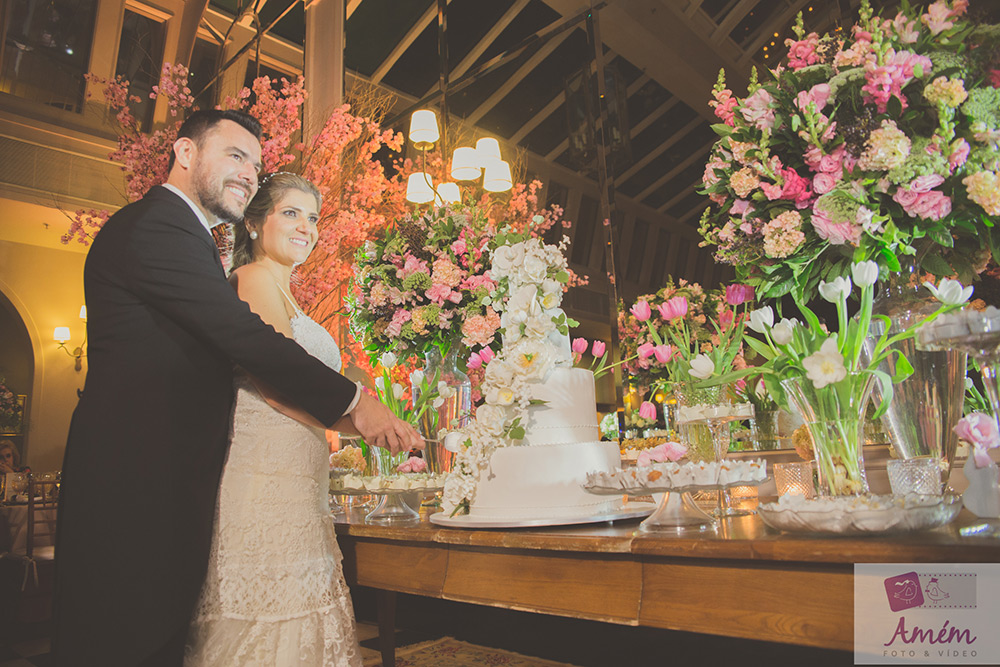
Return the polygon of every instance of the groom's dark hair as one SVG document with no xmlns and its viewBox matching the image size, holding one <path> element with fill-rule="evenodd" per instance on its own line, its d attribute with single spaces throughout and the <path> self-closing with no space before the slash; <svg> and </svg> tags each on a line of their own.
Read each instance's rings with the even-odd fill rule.
<svg viewBox="0 0 1000 667">
<path fill-rule="evenodd" d="M 238 124 L 252 134 L 259 142 L 262 138 L 262 129 L 258 119 L 246 112 L 239 110 L 228 110 L 213 109 L 196 111 L 187 118 L 178 130 L 177 138 L 188 137 L 201 147 L 201 141 L 206 132 L 223 120 L 229 120 Z M 173 167 L 176 155 L 172 149 L 168 161 L 168 174 Z"/>
</svg>

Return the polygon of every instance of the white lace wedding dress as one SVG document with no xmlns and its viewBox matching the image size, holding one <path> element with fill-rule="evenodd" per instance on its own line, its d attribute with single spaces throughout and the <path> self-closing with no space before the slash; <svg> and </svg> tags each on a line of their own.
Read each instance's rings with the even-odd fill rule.
<svg viewBox="0 0 1000 667">
<path fill-rule="evenodd" d="M 245 376 L 237 376 L 232 443 L 221 482 L 207 576 L 189 633 L 185 667 L 230 666 L 361 666 L 361 660 L 350 596 L 344 578 L 328 504 L 328 449 L 323 432 L 286 417 L 268 405 Z M 290 320 L 294 339 L 306 350 L 334 369 L 340 370 L 340 352 L 334 340 L 324 328 L 300 312 Z"/>
</svg>

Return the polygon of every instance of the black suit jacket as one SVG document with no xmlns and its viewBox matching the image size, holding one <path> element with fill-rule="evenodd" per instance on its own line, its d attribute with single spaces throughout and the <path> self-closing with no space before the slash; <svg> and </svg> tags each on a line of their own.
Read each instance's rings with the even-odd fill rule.
<svg viewBox="0 0 1000 667">
<path fill-rule="evenodd" d="M 167 188 L 155 187 L 141 200 L 125 207 L 109 219 L 90 248 L 84 274 L 88 312 L 89 368 L 85 388 L 72 420 L 63 469 L 57 542 L 55 653 L 61 665 L 134 665 L 187 626 L 206 571 L 219 479 L 227 451 L 233 396 L 233 364 L 243 367 L 328 426 L 340 418 L 355 395 L 355 385 L 305 352 L 300 346 L 261 321 L 229 286 L 213 241 L 187 204 Z"/>
</svg>

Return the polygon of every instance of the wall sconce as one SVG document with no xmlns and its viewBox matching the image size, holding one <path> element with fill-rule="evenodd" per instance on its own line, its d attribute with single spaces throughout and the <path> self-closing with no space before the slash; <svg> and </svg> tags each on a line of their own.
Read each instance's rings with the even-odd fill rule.
<svg viewBox="0 0 1000 667">
<path fill-rule="evenodd" d="M 86 332 L 82 343 L 71 351 L 66 345 L 69 341 L 71 336 L 69 327 L 63 326 L 59 326 L 54 328 L 53 338 L 58 344 L 59 348 L 75 359 L 75 371 L 82 371 L 82 359 L 86 354 L 84 349 L 86 344 L 87 337 Z M 86 305 L 81 307 L 79 315 L 80 319 L 86 322 L 87 318 Z"/>
<path fill-rule="evenodd" d="M 436 115 L 433 110 L 417 110 L 411 116 L 409 138 L 421 153 L 422 171 L 413 173 L 407 178 L 406 201 L 420 204 L 432 202 L 437 205 L 461 202 L 461 191 L 456 183 L 450 182 L 434 185 L 432 177 L 426 170 L 426 153 L 440 138 Z M 501 159 L 499 143 L 494 138 L 482 138 L 477 143 L 476 148 L 468 147 L 456 148 L 452 158 L 451 177 L 458 181 L 472 181 L 483 177 L 483 186 L 486 191 L 501 192 L 509 190 L 513 185 L 509 164 Z"/>
</svg>

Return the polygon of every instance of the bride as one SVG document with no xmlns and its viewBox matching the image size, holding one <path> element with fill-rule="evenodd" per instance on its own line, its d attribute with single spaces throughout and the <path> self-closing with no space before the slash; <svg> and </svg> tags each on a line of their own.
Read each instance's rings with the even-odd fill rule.
<svg viewBox="0 0 1000 667">
<path fill-rule="evenodd" d="M 218 665 L 362 665 L 349 592 L 345 583 L 328 504 L 328 450 L 321 426 L 306 414 L 281 402 L 267 387 L 238 372 L 231 444 L 219 491 L 208 572 L 189 632 L 185 661 L 187 667 Z M 305 261 L 318 240 L 320 193 L 312 183 L 299 176 L 281 171 L 265 181 L 248 207 L 242 224 L 236 225 L 231 282 L 255 313 L 336 371 L 341 367 L 339 348 L 328 332 L 304 314 L 291 296 L 290 278 L 293 267 Z"/>
</svg>

